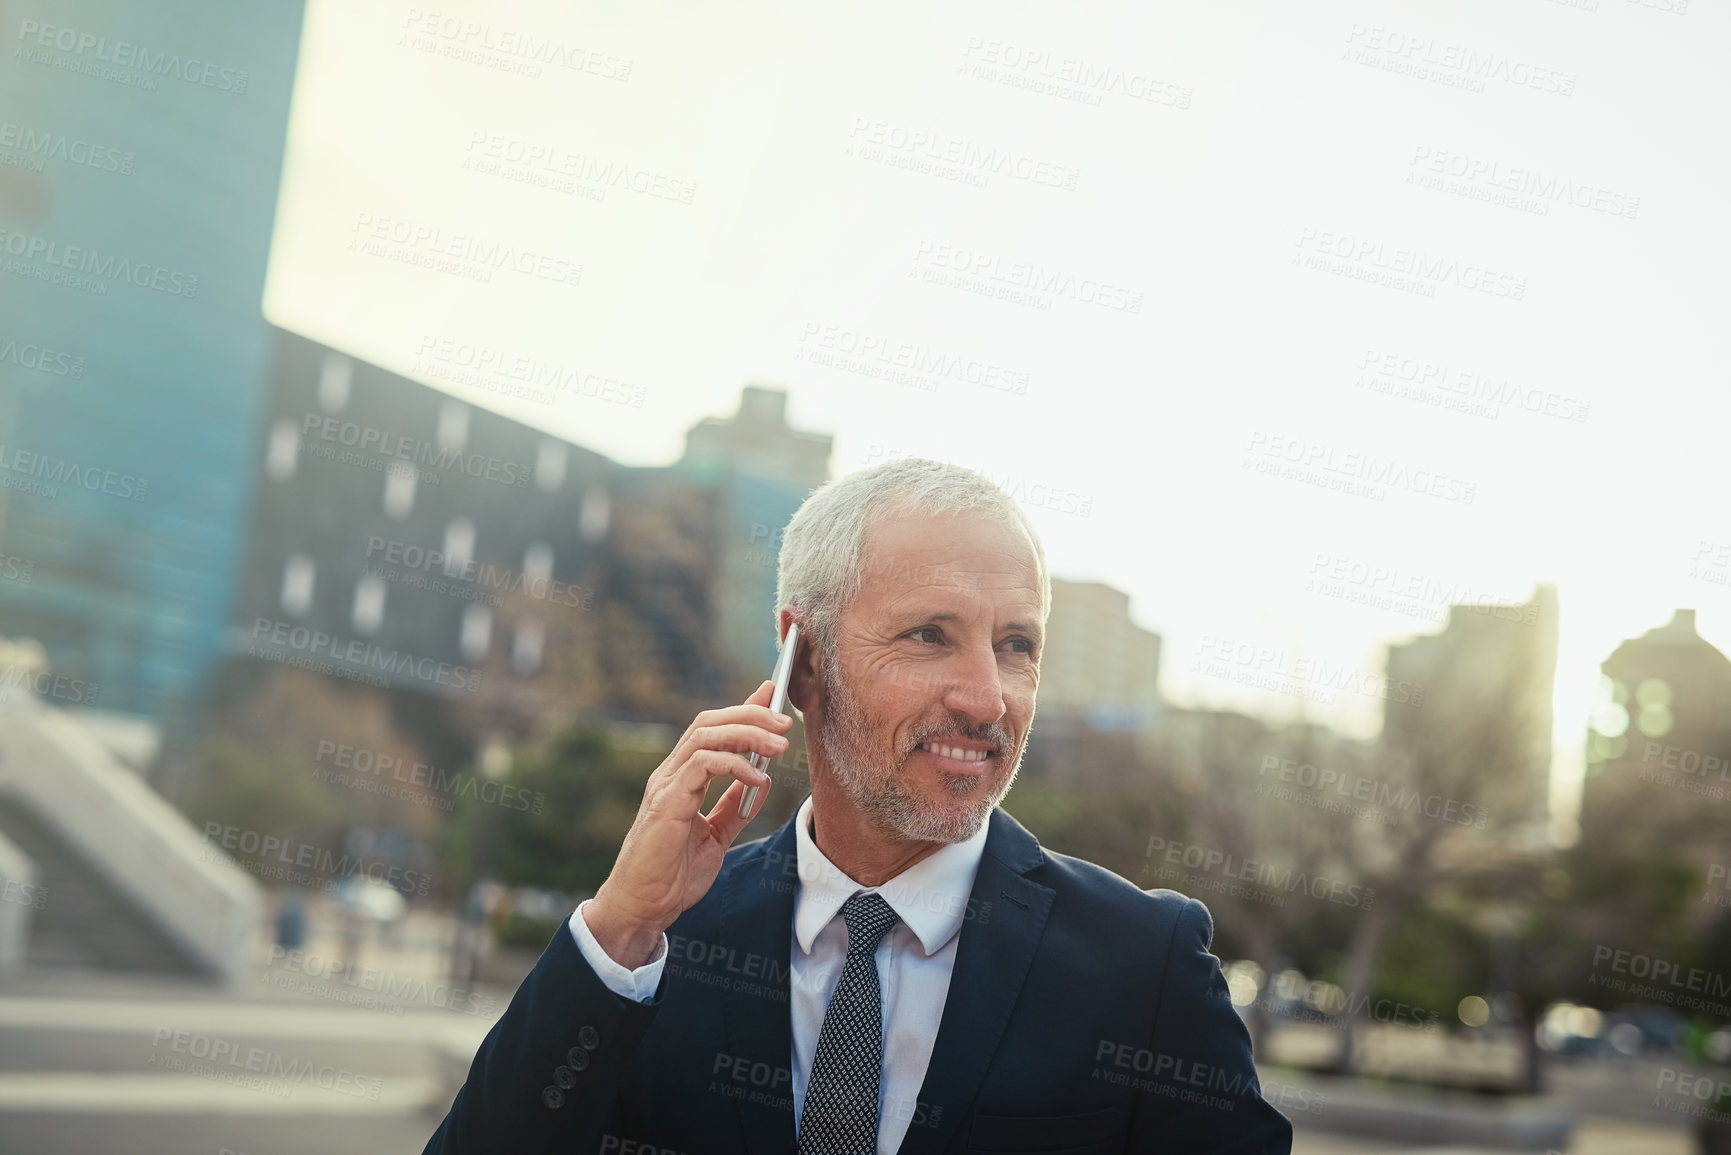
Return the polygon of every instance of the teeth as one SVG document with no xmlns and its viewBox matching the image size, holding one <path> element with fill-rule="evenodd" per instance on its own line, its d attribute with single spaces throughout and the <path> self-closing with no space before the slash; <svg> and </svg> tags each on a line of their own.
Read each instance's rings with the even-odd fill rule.
<svg viewBox="0 0 1731 1155">
<path fill-rule="evenodd" d="M 986 759 L 989 751 L 983 750 L 972 750 L 933 743 L 926 743 L 925 748 L 929 751 L 942 756 L 964 761 L 982 761 Z"/>
</svg>

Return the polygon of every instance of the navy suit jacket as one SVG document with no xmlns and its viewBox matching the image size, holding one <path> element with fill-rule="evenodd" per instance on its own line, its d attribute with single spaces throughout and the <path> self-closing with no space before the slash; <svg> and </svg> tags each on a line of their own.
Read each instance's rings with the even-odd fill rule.
<svg viewBox="0 0 1731 1155">
<path fill-rule="evenodd" d="M 1286 1155 L 1291 1145 L 1291 1124 L 1259 1094 L 1248 1034 L 1233 1006 L 1211 944 L 1213 924 L 1204 905 L 1171 891 L 1146 892 L 1095 864 L 1043 849 L 1008 813 L 995 809 L 965 916 L 948 995 L 918 1103 L 885 1105 L 912 1119 L 899 1152 L 914 1155 L 948 1152 L 1137 1152 Z M 731 848 L 711 890 L 668 929 L 669 955 L 655 998 L 639 1004 L 607 989 L 562 925 L 479 1049 L 463 1087 L 425 1150 L 430 1155 L 555 1152 L 566 1155 L 792 1155 L 797 1151 L 792 1093 L 789 966 L 798 875 L 793 820 L 767 838 Z"/>
</svg>

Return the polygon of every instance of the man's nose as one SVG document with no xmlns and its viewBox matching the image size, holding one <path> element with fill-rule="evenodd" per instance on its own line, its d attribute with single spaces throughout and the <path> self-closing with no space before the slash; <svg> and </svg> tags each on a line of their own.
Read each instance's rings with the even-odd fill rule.
<svg viewBox="0 0 1731 1155">
<path fill-rule="evenodd" d="M 967 649 L 958 659 L 959 665 L 942 699 L 945 705 L 978 725 L 993 723 L 1004 717 L 1006 710 L 995 651 L 989 646 Z"/>
</svg>

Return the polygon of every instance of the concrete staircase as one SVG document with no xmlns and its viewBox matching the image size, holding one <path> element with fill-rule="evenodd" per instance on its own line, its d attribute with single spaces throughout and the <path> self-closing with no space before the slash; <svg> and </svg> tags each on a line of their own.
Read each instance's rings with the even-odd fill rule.
<svg viewBox="0 0 1731 1155">
<path fill-rule="evenodd" d="M 238 981 L 247 967 L 247 950 L 261 918 L 261 895 L 253 879 L 205 841 L 197 830 L 123 761 L 112 727 L 84 726 L 78 716 L 24 695 L 0 704 L 0 874 L 11 898 L 0 913 L 0 963 L 126 970 L 162 974 L 196 974 L 229 984 Z M 27 875 L 39 902 L 23 905 L 22 875 Z"/>
<path fill-rule="evenodd" d="M 22 960 L 26 965 L 44 967 L 67 966 L 151 974 L 205 975 L 208 969 L 166 934 L 108 882 L 101 873 L 53 829 L 42 823 L 20 798 L 0 794 L 0 833 L 28 858 L 36 868 L 35 885 L 42 889 L 44 901 L 32 914 Z"/>
</svg>

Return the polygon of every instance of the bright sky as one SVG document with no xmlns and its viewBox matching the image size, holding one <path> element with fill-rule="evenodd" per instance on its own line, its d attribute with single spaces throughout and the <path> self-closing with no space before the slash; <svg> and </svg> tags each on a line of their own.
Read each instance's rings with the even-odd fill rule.
<svg viewBox="0 0 1731 1155">
<path fill-rule="evenodd" d="M 1167 639 L 1163 691 L 1177 702 L 1321 719 L 1366 737 L 1378 728 L 1379 699 L 1347 690 L 1320 704 L 1192 670 L 1200 651 L 1240 642 L 1265 651 L 1261 672 L 1293 672 L 1303 657 L 1380 671 L 1382 644 L 1426 632 L 1453 590 L 1480 600 L 1524 600 L 1538 580 L 1559 585 L 1562 622 L 1554 799 L 1571 807 L 1599 663 L 1617 643 L 1697 606 L 1702 634 L 1731 651 L 1731 502 L 1725 482 L 1726 239 L 1728 11 L 1696 0 L 1481 0 L 1455 5 L 1278 2 L 864 4 L 848 0 L 578 6 L 532 0 L 425 5 L 313 0 L 308 10 L 265 307 L 271 321 L 633 463 L 669 463 L 695 419 L 732 412 L 744 382 L 785 385 L 796 425 L 837 435 L 837 473 L 902 453 L 982 467 L 1029 505 L 1058 576 L 1106 581 L 1131 592 L 1135 618 Z"/>
</svg>

